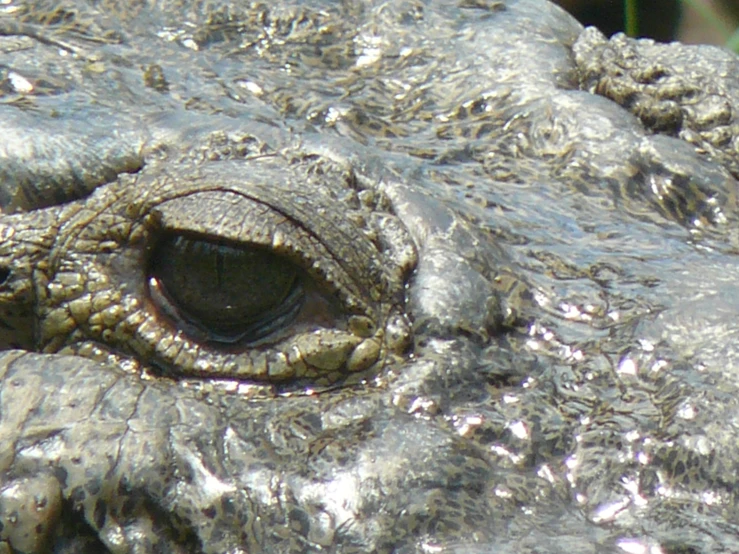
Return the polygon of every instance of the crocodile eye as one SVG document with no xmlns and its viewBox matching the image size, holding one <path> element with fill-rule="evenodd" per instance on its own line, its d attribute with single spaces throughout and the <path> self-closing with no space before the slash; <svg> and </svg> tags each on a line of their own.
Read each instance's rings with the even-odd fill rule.
<svg viewBox="0 0 739 554">
<path fill-rule="evenodd" d="M 347 181 L 275 158 L 266 157 L 249 163 L 204 164 L 164 178 L 156 173 L 143 205 L 139 196 L 115 199 L 116 216 L 92 225 L 87 214 L 76 225 L 74 239 L 92 247 L 66 261 L 62 260 L 49 290 L 43 328 L 39 330 L 39 343 L 52 352 L 72 343 L 96 356 L 106 348 L 131 357 L 142 371 L 169 377 L 201 377 L 242 381 L 284 389 L 358 382 L 379 369 L 390 354 L 403 353 L 411 337 L 410 327 L 402 312 L 405 279 L 415 263 L 414 252 L 394 248 L 411 242 L 398 224 L 381 241 L 376 225 L 393 217 L 379 208 L 361 205 L 353 194 L 342 195 Z M 336 207 L 345 203 L 352 218 Z M 384 218 L 374 220 L 371 208 Z"/>
<path fill-rule="evenodd" d="M 291 323 L 301 308 L 304 298 L 303 287 L 296 268 L 292 263 L 258 246 L 234 246 L 193 237 L 173 235 L 160 240 L 152 258 L 150 278 L 150 291 L 154 300 L 167 315 L 190 326 L 195 333 L 211 341 L 229 344 L 238 342 L 251 343 L 263 338 Z"/>
</svg>

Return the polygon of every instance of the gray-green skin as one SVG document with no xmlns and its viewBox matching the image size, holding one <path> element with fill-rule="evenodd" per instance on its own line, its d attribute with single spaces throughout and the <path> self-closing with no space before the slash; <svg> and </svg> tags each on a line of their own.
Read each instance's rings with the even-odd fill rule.
<svg viewBox="0 0 739 554">
<path fill-rule="evenodd" d="M 0 307 L 0 553 L 19 552 L 308 552 L 481 553 L 734 552 L 739 550 L 738 476 L 739 426 L 736 179 L 739 175 L 739 62 L 725 50 L 602 37 L 543 0 L 244 3 L 228 2 L 10 2 L 0 8 Z M 151 256 L 165 233 L 183 233 L 238 244 L 265 244 L 297 267 L 317 309 L 258 344 L 207 345 L 158 304 Z"/>
</svg>

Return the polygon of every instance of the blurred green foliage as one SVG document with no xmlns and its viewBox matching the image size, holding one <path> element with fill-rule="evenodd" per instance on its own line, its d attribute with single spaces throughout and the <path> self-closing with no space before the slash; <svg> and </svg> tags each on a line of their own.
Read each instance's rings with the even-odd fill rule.
<svg viewBox="0 0 739 554">
<path fill-rule="evenodd" d="M 726 39 L 725 46 L 732 51 L 739 53 L 739 27 L 735 29 L 730 29 L 726 23 L 705 0 L 681 0 L 682 3 L 693 8 L 697 13 L 707 21 Z M 624 0 L 624 11 L 625 17 L 624 26 L 626 33 L 630 36 L 635 37 L 639 35 L 639 24 L 637 12 L 638 4 L 638 0 Z"/>
</svg>

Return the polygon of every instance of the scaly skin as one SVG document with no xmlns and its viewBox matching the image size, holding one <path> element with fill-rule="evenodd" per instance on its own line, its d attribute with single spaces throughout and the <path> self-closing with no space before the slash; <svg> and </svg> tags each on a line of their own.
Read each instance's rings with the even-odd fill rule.
<svg viewBox="0 0 739 554">
<path fill-rule="evenodd" d="M 272 4 L 81 2 L 9 2 L 0 7 L 0 324 L 0 552 L 392 553 L 459 552 L 731 552 L 739 550 L 736 498 L 738 446 L 736 210 L 738 61 L 719 49 L 602 38 L 545 1 L 317 2 Z"/>
</svg>

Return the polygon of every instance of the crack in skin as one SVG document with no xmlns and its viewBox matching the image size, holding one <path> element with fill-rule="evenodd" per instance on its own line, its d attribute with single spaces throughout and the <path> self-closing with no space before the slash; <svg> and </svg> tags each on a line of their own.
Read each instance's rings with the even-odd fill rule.
<svg viewBox="0 0 739 554">
<path fill-rule="evenodd" d="M 736 210 L 739 61 L 721 49 L 601 37 L 544 0 L 478 2 L 396 1 L 238 3 L 178 1 L 136 6 L 121 0 L 85 1 L 9 0 L 0 13 L 0 175 L 0 350 L 0 552 L 336 553 L 617 552 L 731 552 L 739 550 L 736 485 L 739 344 Z M 224 346 L 195 332 L 152 292 L 149 262 L 164 235 L 268 251 L 294 265 L 307 292 L 296 318 L 265 338 Z"/>
</svg>

